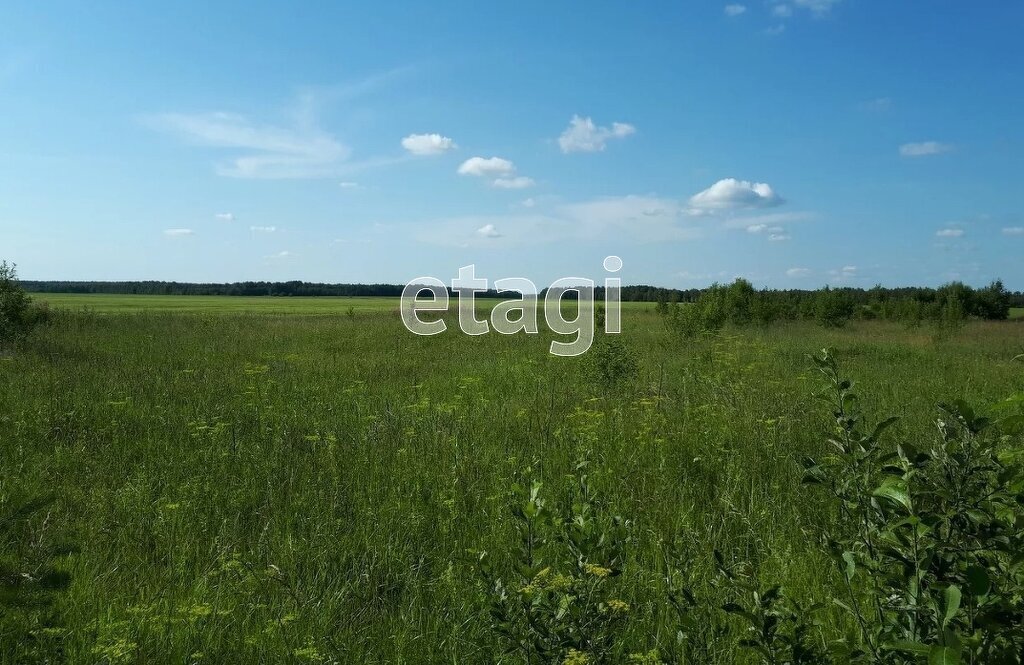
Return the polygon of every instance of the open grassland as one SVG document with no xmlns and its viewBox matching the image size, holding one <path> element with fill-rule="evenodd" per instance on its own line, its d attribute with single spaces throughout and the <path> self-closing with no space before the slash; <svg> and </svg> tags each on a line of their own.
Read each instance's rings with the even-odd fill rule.
<svg viewBox="0 0 1024 665">
<path fill-rule="evenodd" d="M 1010 319 L 1019 319 L 1024 318 L 1024 308 L 1012 308 L 1010 311 Z"/>
<path fill-rule="evenodd" d="M 211 296 L 88 294 L 63 294 L 37 293 L 33 298 L 54 308 L 74 310 L 87 310 L 100 313 L 126 312 L 182 312 L 278 314 L 300 314 L 304 315 L 327 314 L 335 315 L 356 312 L 387 311 L 398 312 L 399 299 L 386 297 L 338 297 L 320 296 L 312 297 L 290 296 Z M 639 302 L 622 303 L 623 309 L 651 309 L 655 304 Z M 501 300 L 486 298 L 478 298 L 478 309 L 487 310 Z M 450 307 L 453 312 L 457 309 L 457 300 L 453 297 L 450 302 Z"/>
<path fill-rule="evenodd" d="M 71 584 L 37 615 L 34 637 L 2 634 L 4 661 L 17 662 L 29 651 L 76 663 L 208 662 L 469 663 L 497 661 L 501 642 L 490 628 L 483 584 L 471 563 L 486 549 L 498 570 L 508 567 L 519 546 L 510 511 L 533 480 L 551 502 L 568 500 L 581 463 L 604 511 L 628 518 L 630 539 L 622 575 L 607 582 L 629 609 L 620 652 L 670 651 L 677 630 L 665 608 L 664 546 L 677 540 L 687 552 L 687 582 L 715 601 L 713 550 L 750 563 L 756 576 L 805 600 L 840 582 L 812 535 L 836 516 L 801 484 L 800 458 L 823 453 L 830 414 L 810 396 L 820 385 L 805 355 L 831 345 L 873 419 L 897 415 L 893 439 L 929 443 L 934 437 L 935 402 L 960 398 L 983 405 L 1024 388 L 1024 365 L 1011 359 L 1024 351 L 1024 324 L 975 322 L 948 339 L 886 323 L 858 323 L 834 331 L 801 324 L 727 332 L 714 339 L 685 344 L 668 333 L 650 306 L 626 308 L 622 342 L 639 366 L 610 380 L 598 370 L 611 353 L 602 342 L 580 359 L 549 356 L 550 335 L 465 337 L 452 331 L 429 339 L 408 334 L 394 313 L 395 302 L 375 299 L 46 296 L 39 298 L 65 307 L 18 352 L 0 356 L 0 497 L 5 511 L 29 498 L 56 497 L 15 540 L 23 551 L 68 543 L 74 552 L 58 559 Z M 732 638 L 708 636 L 704 662 L 744 662 Z M 280 316 L 284 311 L 334 316 Z"/>
<path fill-rule="evenodd" d="M 123 312 L 190 312 L 230 313 L 343 314 L 350 309 L 359 312 L 397 310 L 398 302 L 396 298 L 358 297 L 292 297 L 248 296 L 180 296 L 101 294 L 47 294 L 33 294 L 34 300 L 47 303 L 50 307 L 77 310 L 88 310 L 102 313 Z"/>
</svg>

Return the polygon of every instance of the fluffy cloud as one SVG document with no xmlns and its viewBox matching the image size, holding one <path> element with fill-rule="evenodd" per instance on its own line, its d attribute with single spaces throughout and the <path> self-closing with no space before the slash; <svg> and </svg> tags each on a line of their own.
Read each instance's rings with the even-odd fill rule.
<svg viewBox="0 0 1024 665">
<path fill-rule="evenodd" d="M 781 204 L 783 200 L 774 192 L 771 186 L 765 183 L 756 183 L 729 178 L 717 181 L 710 187 L 692 196 L 689 200 L 691 214 L 703 214 L 723 211 L 769 207 Z"/>
<path fill-rule="evenodd" d="M 307 123 L 302 123 L 295 128 L 258 124 L 241 115 L 221 112 L 194 114 L 167 113 L 146 118 L 147 124 L 156 129 L 178 135 L 190 143 L 217 148 L 238 150 L 244 153 L 217 166 L 217 172 L 224 176 L 243 178 L 272 179 L 326 177 L 337 169 L 339 162 L 348 158 L 351 150 L 330 135 Z"/>
<path fill-rule="evenodd" d="M 806 268 L 795 267 L 787 270 L 786 273 L 787 276 L 793 278 L 800 278 L 809 276 L 812 272 Z"/>
<path fill-rule="evenodd" d="M 511 161 L 497 157 L 486 158 L 478 157 L 472 157 L 461 164 L 458 169 L 458 174 L 480 177 L 493 178 L 491 185 L 501 189 L 522 189 L 530 187 L 535 184 L 532 178 L 517 175 L 515 166 Z"/>
<path fill-rule="evenodd" d="M 738 16 L 746 12 L 747 9 L 746 6 L 739 4 L 729 4 L 724 7 L 724 11 L 727 16 L 732 17 Z"/>
<path fill-rule="evenodd" d="M 768 240 L 772 242 L 778 242 L 787 241 L 792 237 L 787 233 L 779 232 L 769 234 Z"/>
<path fill-rule="evenodd" d="M 276 232 L 277 229 L 276 226 L 250 226 L 250 231 L 256 233 L 271 233 Z"/>
<path fill-rule="evenodd" d="M 926 142 L 908 143 L 904 144 L 899 147 L 899 154 L 904 157 L 920 157 L 940 154 L 948 152 L 953 149 L 953 145 L 932 141 L 924 141 Z"/>
<path fill-rule="evenodd" d="M 458 168 L 457 172 L 461 175 L 468 175 L 480 177 L 508 176 L 515 173 L 515 165 L 510 161 L 502 158 L 496 157 L 485 158 L 481 157 L 473 157 L 464 161 Z"/>
<path fill-rule="evenodd" d="M 183 237 L 193 235 L 194 233 L 192 229 L 182 228 L 174 228 L 170 229 L 166 229 L 163 234 L 170 237 Z"/>
<path fill-rule="evenodd" d="M 493 223 L 488 223 L 476 230 L 478 236 L 486 238 L 498 238 L 502 237 Z"/>
<path fill-rule="evenodd" d="M 782 18 L 786 18 L 791 16 L 793 12 L 792 8 L 786 4 L 778 4 L 773 7 L 771 13 L 775 16 Z"/>
<path fill-rule="evenodd" d="M 349 181 L 343 181 L 338 184 L 340 188 L 352 190 L 353 189 L 358 189 L 361 187 L 358 183 Z"/>
<path fill-rule="evenodd" d="M 605 150 L 607 141 L 611 139 L 620 139 L 635 133 L 635 127 L 629 124 L 616 122 L 609 128 L 596 126 L 590 117 L 585 118 L 575 115 L 571 118 L 569 127 L 559 136 L 558 143 L 563 153 L 580 152 L 596 152 Z"/>
<path fill-rule="evenodd" d="M 235 217 L 233 213 L 215 213 L 215 218 L 221 221 L 227 222 L 231 222 L 235 220 Z"/>
<path fill-rule="evenodd" d="M 458 147 L 451 138 L 435 133 L 429 134 L 412 134 L 402 139 L 401 143 L 402 147 L 412 154 L 425 156 L 428 155 L 438 155 Z"/>
<path fill-rule="evenodd" d="M 1024 236 L 1024 227 L 1018 226 L 1016 227 L 1004 227 L 1002 230 L 1002 234 L 1010 236 Z"/>
<path fill-rule="evenodd" d="M 504 178 L 498 178 L 493 181 L 493 186 L 504 189 L 521 189 L 530 187 L 535 184 L 533 179 L 523 176 L 516 176 L 518 177 Z"/>
<path fill-rule="evenodd" d="M 961 237 L 965 235 L 965 231 L 963 229 L 955 228 L 944 228 L 946 229 L 941 229 L 936 232 L 936 236 L 942 238 L 957 238 Z"/>
</svg>

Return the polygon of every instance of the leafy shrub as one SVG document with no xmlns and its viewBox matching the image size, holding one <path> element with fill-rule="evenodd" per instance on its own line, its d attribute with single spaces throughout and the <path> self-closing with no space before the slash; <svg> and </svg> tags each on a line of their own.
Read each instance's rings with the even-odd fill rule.
<svg viewBox="0 0 1024 665">
<path fill-rule="evenodd" d="M 4 262 L 0 262 L 0 346 L 10 343 L 20 338 L 31 328 L 47 318 L 47 311 L 44 307 L 33 306 L 31 300 L 18 283 L 15 266 Z"/>
<path fill-rule="evenodd" d="M 594 345 L 585 357 L 585 374 L 592 384 L 600 391 L 607 392 L 623 386 L 633 381 L 636 377 L 638 370 L 638 364 L 635 356 L 617 335 L 599 335 L 595 340 Z"/>
<path fill-rule="evenodd" d="M 542 484 L 532 482 L 524 501 L 514 506 L 513 513 L 520 544 L 514 560 L 505 570 L 496 571 L 489 553 L 478 553 L 474 562 L 486 586 L 488 607 L 492 628 L 501 639 L 503 650 L 514 662 L 592 664 L 620 662 L 626 659 L 620 640 L 630 617 L 630 605 L 616 594 L 618 578 L 622 571 L 631 526 L 628 521 L 609 513 L 596 496 L 588 480 L 585 462 L 577 466 L 571 498 L 563 505 L 550 505 L 541 494 Z M 639 654 L 632 662 L 658 663 L 657 655 Z"/>
<path fill-rule="evenodd" d="M 914 663 L 925 657 L 931 663 L 1019 663 L 1024 650 L 1024 576 L 1021 569 L 1024 546 L 1024 475 L 1016 463 L 1008 463 L 1001 445 L 1003 435 L 1020 431 L 1020 420 L 1009 417 L 997 422 L 978 416 L 963 402 L 940 406 L 937 441 L 924 450 L 906 443 L 891 448 L 880 444 L 880 437 L 896 420 L 889 418 L 866 430 L 851 382 L 840 378 L 834 358 L 827 352 L 813 359 L 829 385 L 822 397 L 831 405 L 836 427 L 828 442 L 837 452 L 823 463 L 805 459 L 805 482 L 824 486 L 836 502 L 840 516 L 837 532 L 828 535 L 829 550 L 838 566 L 847 594 L 834 600 L 851 615 L 859 629 L 857 640 L 840 640 L 845 662 Z"/>
</svg>

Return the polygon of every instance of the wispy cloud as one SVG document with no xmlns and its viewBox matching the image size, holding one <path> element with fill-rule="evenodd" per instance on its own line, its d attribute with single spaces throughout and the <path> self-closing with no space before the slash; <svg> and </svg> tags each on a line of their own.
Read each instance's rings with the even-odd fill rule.
<svg viewBox="0 0 1024 665">
<path fill-rule="evenodd" d="M 231 222 L 235 220 L 235 214 L 228 212 L 223 213 L 216 213 L 214 216 L 217 220 L 225 222 Z"/>
<path fill-rule="evenodd" d="M 936 155 L 952 151 L 953 147 L 952 145 L 935 141 L 927 141 L 923 142 L 909 143 L 904 144 L 899 147 L 899 154 L 904 157 L 919 157 Z"/>
<path fill-rule="evenodd" d="M 746 12 L 747 10 L 746 6 L 739 4 L 729 4 L 724 7 L 724 12 L 727 16 L 731 17 L 735 17 L 740 15 Z"/>
<path fill-rule="evenodd" d="M 571 119 L 569 127 L 559 136 L 558 143 L 563 153 L 582 152 L 596 152 L 605 150 L 607 142 L 611 139 L 622 139 L 636 132 L 635 126 L 626 123 L 614 122 L 611 127 L 601 127 L 596 125 L 590 117 L 585 118 L 575 114 Z"/>
<path fill-rule="evenodd" d="M 457 148 L 457 144 L 451 138 L 435 133 L 428 134 L 412 134 L 402 139 L 401 144 L 403 148 L 413 155 L 423 156 L 438 155 Z"/>
<path fill-rule="evenodd" d="M 499 243 L 503 247 L 526 246 L 578 240 L 587 240 L 599 237 L 615 242 L 634 244 L 693 240 L 701 235 L 701 229 L 689 224 L 692 219 L 682 214 L 682 206 L 677 200 L 659 197 L 633 195 L 595 199 L 555 206 L 549 213 L 537 214 L 519 212 L 505 215 L 482 215 L 433 220 L 427 223 L 411 225 L 415 236 L 423 242 L 462 247 Z M 501 229 L 500 237 L 489 236 L 481 231 L 488 228 Z"/>
<path fill-rule="evenodd" d="M 242 115 L 225 112 L 196 113 L 167 113 L 149 117 L 146 121 L 150 127 L 177 135 L 193 144 L 215 148 L 244 151 L 215 166 L 217 173 L 227 177 L 273 179 L 327 177 L 335 173 L 338 164 L 350 156 L 349 148 L 329 134 L 313 126 L 299 126 L 291 127 L 257 123 Z"/>
<path fill-rule="evenodd" d="M 350 181 L 343 181 L 338 183 L 338 185 L 341 189 L 352 190 L 356 189 L 360 189 L 362 187 L 358 183 Z"/>
<path fill-rule="evenodd" d="M 249 228 L 251 232 L 256 233 L 272 233 L 277 231 L 277 226 L 250 226 Z"/>
<path fill-rule="evenodd" d="M 860 109 L 868 112 L 881 113 L 890 110 L 892 106 L 892 99 L 888 97 L 881 97 L 865 101 L 860 104 Z"/>
<path fill-rule="evenodd" d="M 814 16 L 823 16 L 829 13 L 834 7 L 840 3 L 840 0 L 791 0 L 790 3 L 793 7 L 810 11 Z"/>
<path fill-rule="evenodd" d="M 798 267 L 794 267 L 786 270 L 786 276 L 792 278 L 802 278 L 810 276 L 811 270 L 806 268 Z"/>
<path fill-rule="evenodd" d="M 958 228 L 945 228 L 937 231 L 935 236 L 942 238 L 957 238 L 961 237 L 965 235 L 965 230 Z"/>
<path fill-rule="evenodd" d="M 1020 226 L 1016 226 L 1012 227 L 1004 227 L 1002 230 L 1003 235 L 1012 236 L 1024 236 L 1024 227 Z"/>
<path fill-rule="evenodd" d="M 504 189 L 521 189 L 533 186 L 535 183 L 533 179 L 525 176 L 516 176 L 518 177 L 504 178 L 498 178 L 493 181 L 493 186 Z"/>
<path fill-rule="evenodd" d="M 170 237 L 185 237 L 189 236 L 194 235 L 194 231 L 192 229 L 184 228 L 173 228 L 164 230 L 164 235 Z"/>
</svg>

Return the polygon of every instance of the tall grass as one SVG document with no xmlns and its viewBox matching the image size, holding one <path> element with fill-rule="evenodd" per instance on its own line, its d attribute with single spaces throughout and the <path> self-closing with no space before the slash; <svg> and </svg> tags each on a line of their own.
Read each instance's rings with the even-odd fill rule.
<svg viewBox="0 0 1024 665">
<path fill-rule="evenodd" d="M 800 459 L 820 456 L 830 416 L 813 405 L 816 380 L 805 354 L 833 346 L 873 413 L 901 415 L 893 436 L 929 437 L 936 401 L 959 399 L 985 404 L 1024 388 L 1024 372 L 1009 359 L 1024 351 L 1023 328 L 1017 323 L 973 323 L 949 340 L 878 321 L 829 330 L 798 323 L 723 332 L 714 338 L 683 345 L 652 309 L 626 309 L 621 344 L 606 357 L 557 358 L 547 354 L 548 336 L 413 337 L 391 312 L 354 312 L 348 316 L 58 313 L 14 354 L 0 355 L 0 516 L 43 496 L 55 498 L 6 532 L 3 555 L 13 571 L 53 569 L 69 575 L 68 588 L 5 610 L 0 656 L 6 661 L 133 662 L 479 662 L 499 659 L 505 647 L 488 614 L 490 593 L 477 568 L 481 550 L 499 571 L 515 562 L 521 535 L 510 507 L 523 502 L 520 490 L 538 482 L 553 505 L 572 505 L 582 463 L 603 511 L 629 518 L 628 555 L 610 597 L 627 604 L 631 619 L 615 630 L 623 653 L 672 652 L 678 623 L 667 606 L 666 561 L 673 555 L 687 558 L 685 585 L 715 602 L 727 599 L 711 582 L 722 562 L 747 561 L 757 583 L 782 584 L 797 600 L 809 599 L 840 582 L 827 556 L 806 535 L 836 519 L 800 487 Z M 703 662 L 741 662 L 750 655 L 737 650 L 734 625 L 707 625 Z"/>
</svg>

